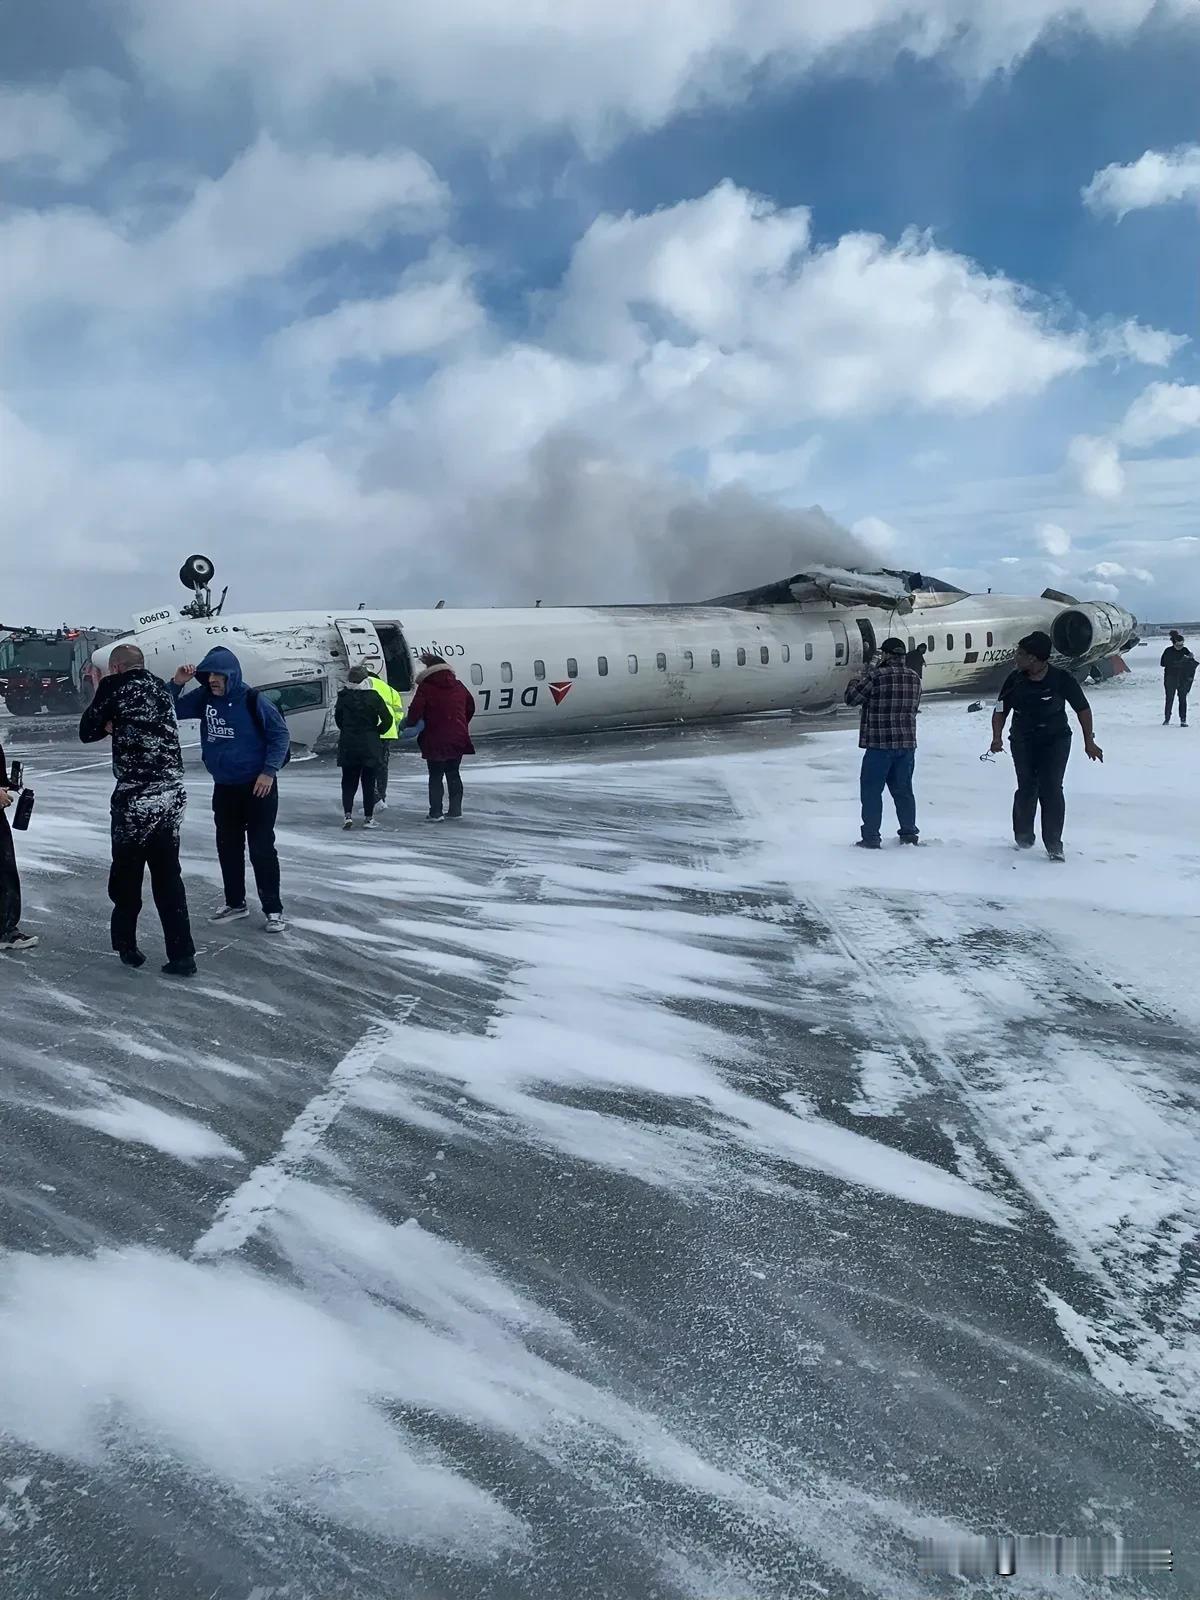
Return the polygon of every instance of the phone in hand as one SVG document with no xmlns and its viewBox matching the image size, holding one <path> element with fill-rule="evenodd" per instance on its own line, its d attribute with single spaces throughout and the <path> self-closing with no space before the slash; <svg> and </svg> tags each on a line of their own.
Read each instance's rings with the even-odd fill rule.
<svg viewBox="0 0 1200 1600">
<path fill-rule="evenodd" d="M 23 785 L 23 763 L 19 761 L 12 761 L 9 766 L 9 781 L 7 786 L 14 791 L 19 791 Z"/>
</svg>

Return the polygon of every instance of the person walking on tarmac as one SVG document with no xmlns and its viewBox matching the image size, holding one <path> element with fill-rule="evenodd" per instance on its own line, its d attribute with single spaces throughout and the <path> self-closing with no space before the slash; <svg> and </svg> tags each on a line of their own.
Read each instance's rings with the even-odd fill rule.
<svg viewBox="0 0 1200 1600">
<path fill-rule="evenodd" d="M 1010 745 L 1018 782 L 1013 807 L 1013 830 L 1018 848 L 1029 849 L 1035 844 L 1035 822 L 1040 804 L 1042 842 L 1051 861 L 1064 862 L 1063 835 L 1065 807 L 1063 781 L 1073 739 L 1065 711 L 1068 704 L 1075 712 L 1083 734 L 1085 751 L 1090 760 L 1103 762 L 1103 752 L 1095 742 L 1091 707 L 1078 681 L 1069 672 L 1049 665 L 1053 645 L 1049 635 L 1039 630 L 1020 640 L 1015 655 L 1016 669 L 1005 681 L 993 711 L 991 753 L 1002 754 L 1004 727 L 1010 712 L 1013 716 Z"/>
<path fill-rule="evenodd" d="M 460 772 L 461 758 L 475 753 L 468 726 L 476 710 L 474 698 L 443 658 L 429 651 L 421 655 L 424 670 L 418 675 L 416 691 L 409 705 L 404 727 L 413 729 L 424 724 L 418 736 L 418 747 L 428 767 L 429 803 L 428 822 L 443 822 L 444 784 L 449 792 L 448 820 L 458 820 L 462 817 L 463 788 Z"/>
<path fill-rule="evenodd" d="M 280 892 L 280 871 L 274 832 L 278 809 L 278 773 L 290 757 L 287 724 L 274 703 L 244 683 L 239 658 L 224 647 L 216 647 L 195 667 L 189 664 L 178 668 L 169 687 L 178 719 L 200 719 L 202 759 L 214 781 L 213 802 L 217 846 L 226 902 L 209 919 L 221 923 L 247 917 L 245 857 L 248 850 L 268 931 L 279 932 L 285 928 Z M 184 694 L 184 687 L 194 675 L 200 686 Z"/>
<path fill-rule="evenodd" d="M 146 669 L 142 650 L 135 645 L 117 645 L 109 656 L 109 675 L 102 679 L 92 701 L 82 714 L 78 736 L 86 744 L 112 737 L 112 767 L 116 782 L 111 801 L 111 865 L 108 890 L 113 907 L 110 928 L 112 946 L 125 965 L 138 969 L 147 961 L 136 940 L 145 868 L 149 868 L 152 893 L 163 931 L 168 960 L 161 970 L 172 976 L 190 977 L 197 971 L 185 889 L 179 862 L 180 835 L 186 804 L 179 736 L 172 698 L 165 684 Z"/>
<path fill-rule="evenodd" d="M 22 932 L 19 926 L 22 908 L 21 887 L 11 829 L 5 813 L 16 801 L 17 796 L 9 787 L 10 780 L 3 748 L 0 745 L 0 951 L 20 952 L 34 948 L 40 942 L 37 936 Z"/>
<path fill-rule="evenodd" d="M 848 685 L 845 695 L 846 704 L 860 706 L 860 748 L 864 751 L 860 774 L 860 793 L 862 813 L 861 837 L 855 844 L 864 849 L 880 849 L 884 785 L 893 797 L 902 844 L 919 845 L 913 781 L 917 740 L 915 720 L 921 696 L 921 677 L 907 665 L 904 642 L 894 637 L 886 639 L 880 647 L 878 659 Z"/>
<path fill-rule="evenodd" d="M 906 653 L 906 665 L 923 680 L 923 674 L 926 662 L 927 644 L 922 643 Z"/>
<path fill-rule="evenodd" d="M 365 828 L 375 828 L 374 813 L 377 807 L 377 780 L 384 759 L 382 738 L 393 725 L 392 713 L 376 689 L 368 667 L 361 664 L 350 670 L 349 685 L 340 690 L 333 717 L 339 730 L 337 761 L 340 768 L 344 819 L 342 828 L 349 830 L 353 825 L 353 806 L 356 793 L 361 783 Z"/>
<path fill-rule="evenodd" d="M 381 750 L 379 762 L 375 769 L 376 810 L 386 810 L 390 757 L 393 745 L 398 739 L 404 715 L 404 704 L 402 695 L 392 687 L 385 677 L 372 671 L 368 679 L 369 686 L 381 699 L 391 715 L 391 724 L 388 730 L 381 735 Z"/>
<path fill-rule="evenodd" d="M 1178 699 L 1180 727 L 1187 727 L 1187 707 L 1188 697 L 1197 669 L 1197 661 L 1190 649 L 1186 646 L 1183 635 L 1177 630 L 1172 630 L 1170 635 L 1171 643 L 1164 651 L 1160 659 L 1160 665 L 1163 671 L 1165 699 L 1164 726 L 1170 723 L 1175 703 Z"/>
</svg>

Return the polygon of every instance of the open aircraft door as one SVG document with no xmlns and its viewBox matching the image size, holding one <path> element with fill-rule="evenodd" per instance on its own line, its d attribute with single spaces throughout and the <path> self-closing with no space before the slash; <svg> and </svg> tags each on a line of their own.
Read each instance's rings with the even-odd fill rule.
<svg viewBox="0 0 1200 1600">
<path fill-rule="evenodd" d="M 844 672 L 850 665 L 850 642 L 845 624 L 840 620 L 831 620 L 828 625 L 832 633 L 834 646 L 834 669 L 837 674 Z"/>
<path fill-rule="evenodd" d="M 374 624 L 362 615 L 335 619 L 335 625 L 346 655 L 347 671 L 362 663 L 372 664 L 377 668 L 384 660 L 383 646 Z"/>
</svg>

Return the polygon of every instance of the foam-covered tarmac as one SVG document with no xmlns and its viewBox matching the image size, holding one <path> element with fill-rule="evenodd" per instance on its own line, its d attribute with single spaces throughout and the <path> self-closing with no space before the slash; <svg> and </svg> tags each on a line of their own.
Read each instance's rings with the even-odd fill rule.
<svg viewBox="0 0 1200 1600">
<path fill-rule="evenodd" d="M 219 898 L 205 774 L 192 766 L 184 868 L 203 951 L 192 983 L 160 977 L 161 941 L 149 904 L 142 934 L 152 964 L 132 973 L 107 952 L 107 771 L 93 749 L 4 722 L 0 740 L 27 764 L 39 807 L 19 846 L 35 953 L 0 959 L 5 1044 L 0 1079 L 0 1545 L 5 1600 L 430 1600 L 446 1596 L 772 1600 L 963 1592 L 917 1571 L 916 1541 L 973 1532 L 1151 1535 L 1175 1546 L 1176 1576 L 1073 1582 L 1071 1594 L 1186 1594 L 1198 1587 L 1200 1204 L 1197 786 L 1200 730 L 1163 729 L 1152 672 L 1094 695 L 1104 769 L 1071 760 L 1067 866 L 1010 851 L 1007 763 L 980 763 L 989 732 L 959 701 L 925 706 L 917 780 L 926 850 L 854 851 L 857 753 L 852 732 L 767 722 L 725 731 L 487 749 L 470 767 L 463 825 L 426 826 L 418 761 L 395 758 L 390 808 L 376 833 L 340 833 L 336 769 L 317 759 L 284 772 L 280 835 L 288 934 L 268 937 L 259 917 L 211 931 L 202 920 Z M 1028 1577 L 996 1592 L 1066 1593 L 1065 1580 Z"/>
</svg>

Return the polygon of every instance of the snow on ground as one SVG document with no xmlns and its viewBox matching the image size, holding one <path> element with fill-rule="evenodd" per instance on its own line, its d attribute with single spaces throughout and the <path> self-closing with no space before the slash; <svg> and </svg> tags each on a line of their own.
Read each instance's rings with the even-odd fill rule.
<svg viewBox="0 0 1200 1600">
<path fill-rule="evenodd" d="M 471 763 L 464 825 L 424 828 L 416 762 L 394 763 L 392 807 L 376 835 L 337 832 L 336 772 L 320 761 L 287 771 L 280 834 L 290 933 L 268 940 L 253 920 L 216 930 L 191 986 L 119 968 L 105 952 L 106 773 L 64 742 L 25 749 L 40 805 L 21 848 L 36 954 L 0 961 L 7 1048 L 0 1089 L 6 1151 L 0 1291 L 0 1526 L 12 1600 L 164 1600 L 430 1596 L 909 1596 L 939 1588 L 916 1570 L 915 1540 L 977 1532 L 1114 1532 L 1175 1542 L 1177 1574 L 1200 1578 L 1194 1533 L 1200 1294 L 1196 1049 L 1200 840 L 1188 820 L 1200 767 L 1190 731 L 1160 728 L 1155 679 L 1108 684 L 1094 695 L 1104 768 L 1071 760 L 1066 866 L 1010 849 L 1008 763 L 981 763 L 987 717 L 932 700 L 921 715 L 918 793 L 927 849 L 856 852 L 856 741 L 844 720 L 501 748 Z M 198 916 L 218 893 L 203 774 L 193 774 L 184 870 Z M 1059 1593 L 1058 1580 L 1027 1577 L 1022 1593 Z M 1166 1593 L 1144 1576 L 1123 1592 Z"/>
</svg>

